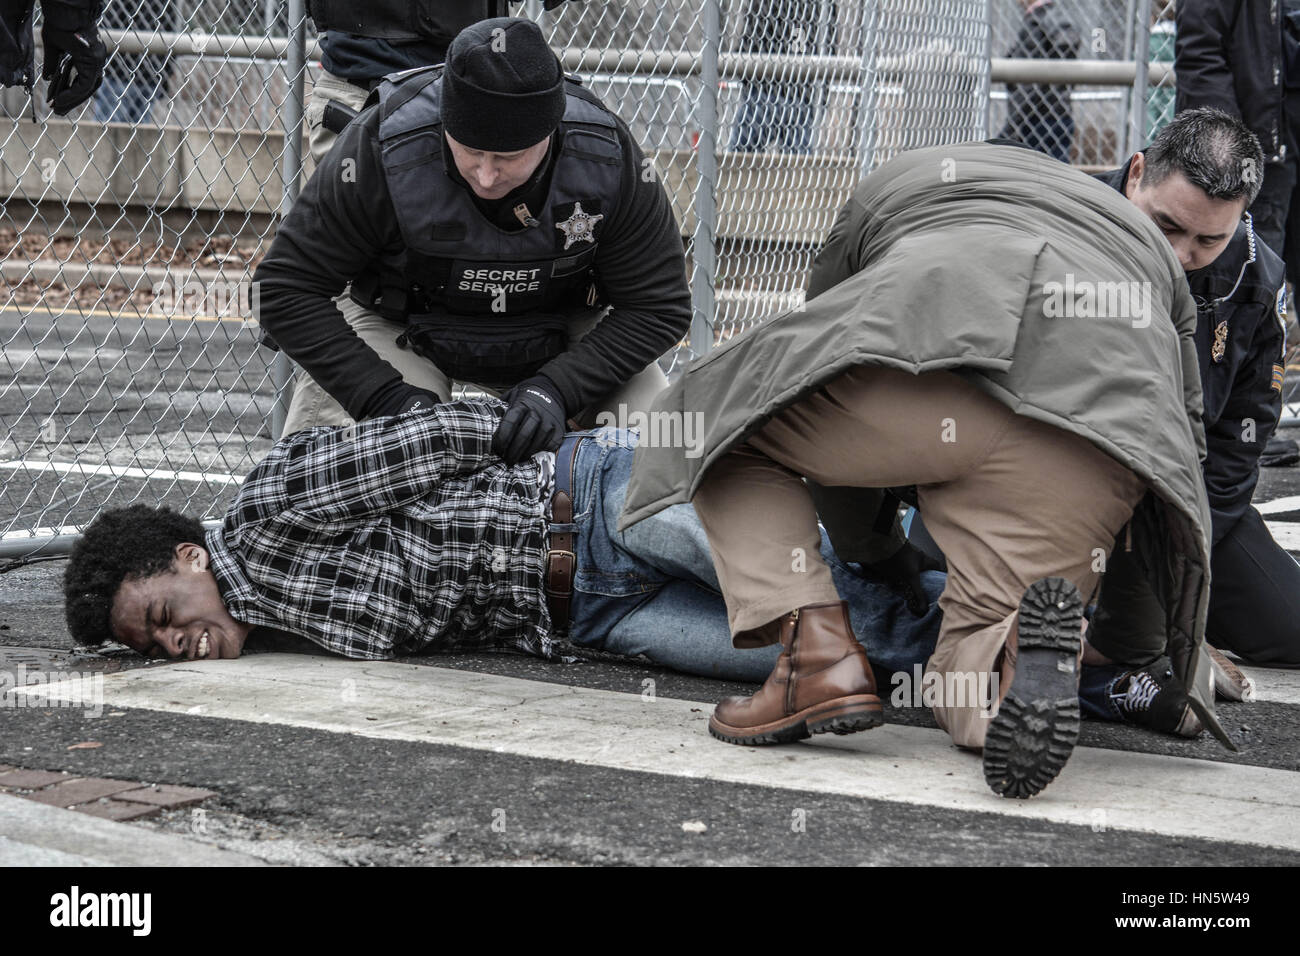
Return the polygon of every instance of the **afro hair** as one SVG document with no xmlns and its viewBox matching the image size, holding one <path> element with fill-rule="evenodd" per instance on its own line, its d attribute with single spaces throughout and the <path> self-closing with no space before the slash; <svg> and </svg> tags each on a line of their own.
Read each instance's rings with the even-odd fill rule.
<svg viewBox="0 0 1300 956">
<path fill-rule="evenodd" d="M 123 581 L 148 577 L 171 569 L 177 545 L 186 542 L 205 543 L 204 529 L 199 521 L 169 509 L 136 504 L 128 507 L 105 511 L 90 524 L 72 550 L 63 580 L 67 626 L 74 641 L 80 645 L 98 645 L 111 638 L 110 617 L 113 600 Z"/>
</svg>

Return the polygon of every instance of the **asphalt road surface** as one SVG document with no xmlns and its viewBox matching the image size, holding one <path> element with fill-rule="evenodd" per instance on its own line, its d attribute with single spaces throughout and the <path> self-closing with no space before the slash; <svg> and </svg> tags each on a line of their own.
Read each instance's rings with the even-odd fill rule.
<svg viewBox="0 0 1300 956">
<path fill-rule="evenodd" d="M 1041 795 L 1029 801 L 1000 800 L 984 784 L 978 757 L 953 748 L 925 708 L 889 708 L 886 726 L 866 733 L 769 748 L 737 748 L 711 739 L 704 724 L 717 699 L 753 688 L 676 674 L 641 661 L 591 655 L 568 665 L 506 655 L 433 656 L 379 664 L 344 661 L 292 642 L 262 646 L 235 662 L 147 663 L 122 650 L 77 652 L 65 632 L 59 583 L 61 561 L 0 574 L 0 672 L 70 676 L 54 689 L 0 695 L 0 766 L 211 790 L 203 802 L 130 822 L 99 820 L 0 791 L 0 862 L 233 862 L 282 864 L 872 864 L 1296 865 L 1300 859 L 1300 672 L 1253 670 L 1259 700 L 1221 704 L 1218 712 L 1240 751 L 1232 754 L 1208 737 L 1187 741 L 1120 725 L 1088 722 L 1066 771 Z M 12 529 L 79 524 L 104 502 L 166 501 L 218 514 L 242 473 L 269 447 L 270 384 L 252 328 L 240 323 L 60 316 L 43 331 L 11 310 L 0 315 L 0 331 L 12 381 L 0 396 L 8 437 L 0 462 L 0 510 Z M 1300 552 L 1300 468 L 1265 470 L 1256 499 L 1286 546 Z M 96 689 L 91 704 L 64 706 L 86 688 Z M 61 429 L 44 441 L 52 416 Z"/>
</svg>

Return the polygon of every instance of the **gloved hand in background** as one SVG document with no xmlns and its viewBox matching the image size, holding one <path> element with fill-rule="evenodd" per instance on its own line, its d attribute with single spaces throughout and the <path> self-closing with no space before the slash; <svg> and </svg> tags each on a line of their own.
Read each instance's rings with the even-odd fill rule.
<svg viewBox="0 0 1300 956">
<path fill-rule="evenodd" d="M 47 101 L 54 113 L 64 115 L 89 100 L 102 83 L 108 52 L 98 35 L 96 23 L 101 7 L 101 3 L 71 0 L 42 0 L 43 15 L 42 38 L 44 49 L 43 78 L 49 81 Z"/>
<path fill-rule="evenodd" d="M 566 412 L 558 390 L 545 375 L 537 375 L 517 384 L 502 398 L 509 406 L 494 436 L 491 450 L 509 464 L 515 464 L 540 451 L 556 451 L 562 444 L 566 430 Z"/>
</svg>

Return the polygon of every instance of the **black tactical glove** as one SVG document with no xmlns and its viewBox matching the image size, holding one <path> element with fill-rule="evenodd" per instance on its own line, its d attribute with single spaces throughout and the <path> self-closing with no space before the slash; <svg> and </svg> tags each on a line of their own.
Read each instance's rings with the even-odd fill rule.
<svg viewBox="0 0 1300 956">
<path fill-rule="evenodd" d="M 392 414 L 402 414 L 419 411 L 428 412 L 441 401 L 434 393 L 412 386 L 402 400 L 400 409 Z"/>
<path fill-rule="evenodd" d="M 929 611 L 930 603 L 920 578 L 921 572 L 942 570 L 941 565 L 929 556 L 909 543 L 904 543 L 903 547 L 889 558 L 869 564 L 860 565 L 864 570 L 881 579 L 894 591 L 904 598 L 908 609 L 913 616 L 922 617 Z"/>
<path fill-rule="evenodd" d="M 358 417 L 365 418 L 393 416 L 416 411 L 429 411 L 440 402 L 439 396 L 429 391 L 410 385 L 404 382 L 398 382 L 395 388 L 387 390 L 392 394 L 384 394 L 371 401 Z"/>
<path fill-rule="evenodd" d="M 566 429 L 566 413 L 561 399 L 553 383 L 545 375 L 537 375 L 518 384 L 503 397 L 509 406 L 493 438 L 492 451 L 509 464 L 515 464 L 540 451 L 557 451 L 563 441 Z"/>
<path fill-rule="evenodd" d="M 89 100 L 102 83 L 107 50 L 99 38 L 96 25 L 99 4 L 68 2 L 64 0 L 44 0 L 42 7 L 44 16 L 42 39 L 44 47 L 43 78 L 49 81 L 46 101 L 55 114 L 64 115 Z"/>
</svg>

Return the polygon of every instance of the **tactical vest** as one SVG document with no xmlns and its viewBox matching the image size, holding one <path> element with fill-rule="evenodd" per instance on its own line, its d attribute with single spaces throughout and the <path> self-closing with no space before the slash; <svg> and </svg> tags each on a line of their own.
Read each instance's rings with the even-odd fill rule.
<svg viewBox="0 0 1300 956">
<path fill-rule="evenodd" d="M 506 0 L 462 0 L 458 2 L 443 0 L 368 0 L 364 4 L 352 0 L 308 0 L 307 10 L 319 32 L 333 31 L 400 42 L 435 39 L 444 46 L 467 26 L 485 19 L 508 15 Z"/>
<path fill-rule="evenodd" d="M 566 82 L 566 107 L 556 140 L 558 149 L 544 206 L 530 210 L 535 224 L 509 233 L 488 220 L 474 203 L 467 188 L 449 178 L 445 165 L 439 107 L 441 66 L 410 71 L 385 79 L 374 95 L 380 107 L 379 139 L 382 167 L 405 246 L 405 289 L 382 288 L 378 300 L 366 301 L 366 278 L 354 283 L 354 297 L 391 318 L 406 321 L 405 342 L 451 377 L 491 386 L 513 385 L 568 348 L 571 324 L 601 312 L 593 268 L 601 233 L 619 204 L 624 163 L 614 116 L 574 81 Z"/>
</svg>

